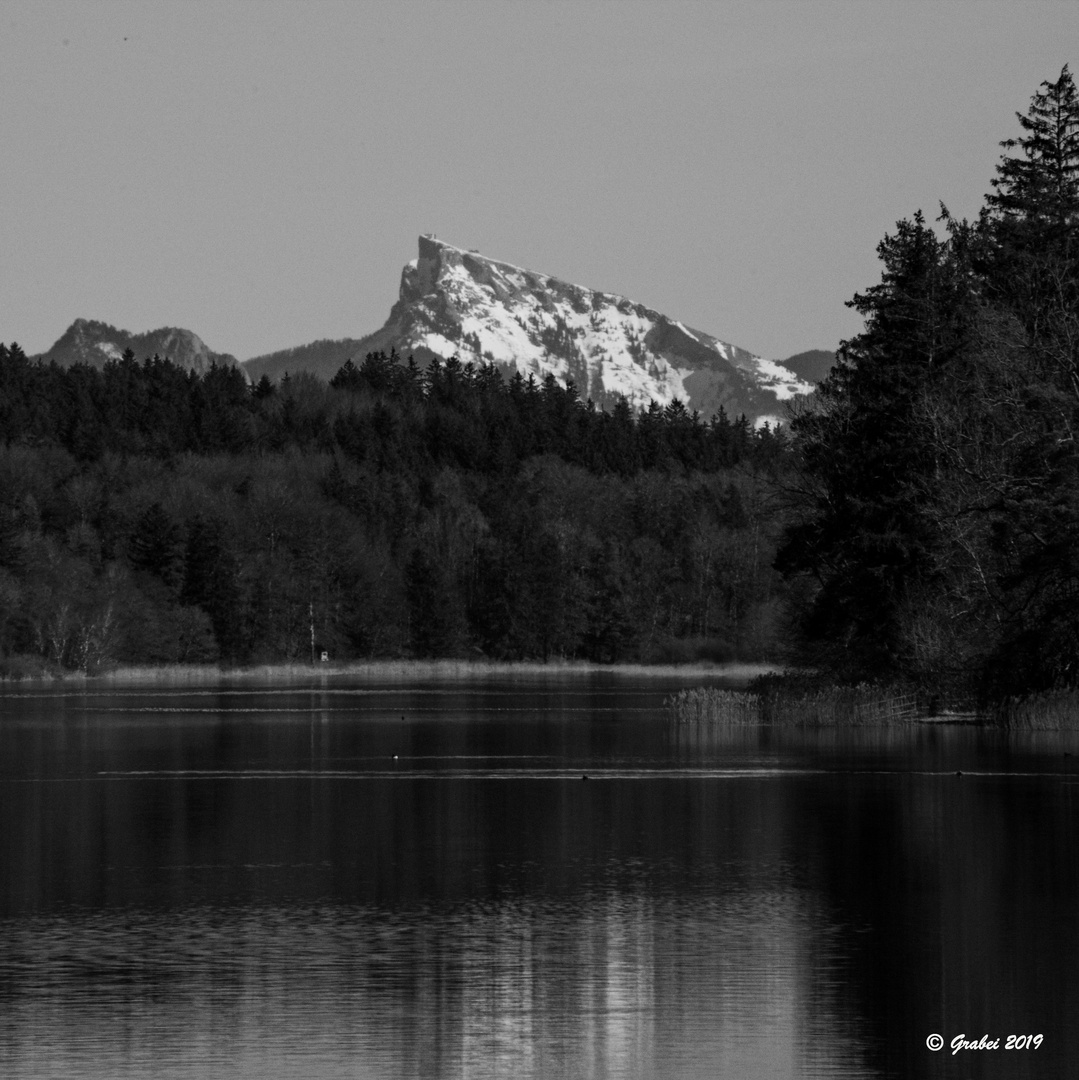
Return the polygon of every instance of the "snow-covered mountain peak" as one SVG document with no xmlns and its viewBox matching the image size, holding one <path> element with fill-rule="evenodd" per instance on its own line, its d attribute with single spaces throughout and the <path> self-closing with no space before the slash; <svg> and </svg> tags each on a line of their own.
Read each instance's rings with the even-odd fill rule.
<svg viewBox="0 0 1079 1080">
<path fill-rule="evenodd" d="M 459 357 L 463 362 L 493 363 L 507 375 L 574 381 L 581 395 L 608 409 L 623 396 L 634 409 L 647 408 L 652 401 L 665 406 L 676 398 L 707 418 L 724 408 L 729 416 L 745 415 L 757 424 L 784 418 L 783 401 L 812 391 L 812 386 L 780 363 L 764 359 L 619 294 L 596 290 L 453 245 L 430 234 L 420 236 L 418 254 L 402 269 L 399 297 L 382 328 L 362 338 L 318 342 L 245 361 L 251 379 L 309 370 L 329 380 L 348 358 L 359 364 L 367 353 L 396 351 L 403 361 L 412 355 L 421 366 L 435 358 Z"/>
<path fill-rule="evenodd" d="M 593 290 L 451 245 L 429 234 L 420 237 L 418 255 L 402 271 L 400 296 L 384 329 L 373 336 L 404 355 L 414 353 L 419 358 L 459 356 L 463 361 L 488 362 L 541 379 L 550 373 L 560 380 L 573 379 L 582 394 L 605 406 L 624 396 L 633 407 L 647 407 L 653 399 L 663 405 L 677 398 L 707 415 L 721 408 L 759 420 L 779 418 L 782 401 L 813 389 L 787 369 L 619 295 Z"/>
</svg>

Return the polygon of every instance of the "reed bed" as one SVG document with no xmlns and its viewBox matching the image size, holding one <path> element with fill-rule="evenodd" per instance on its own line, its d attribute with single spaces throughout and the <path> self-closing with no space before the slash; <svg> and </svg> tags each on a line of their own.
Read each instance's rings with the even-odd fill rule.
<svg viewBox="0 0 1079 1080">
<path fill-rule="evenodd" d="M 993 720 L 1011 730 L 1027 731 L 1034 730 L 1079 730 L 1079 689 L 1063 689 L 1019 697 L 1009 697 L 998 703 L 991 712 Z"/>
<path fill-rule="evenodd" d="M 756 725 L 761 722 L 760 699 L 757 694 L 704 687 L 679 691 L 664 703 L 672 710 L 679 721 L 688 722 L 705 722 L 730 725 Z"/>
<path fill-rule="evenodd" d="M 667 705 L 677 720 L 684 722 L 705 722 L 723 725 L 759 725 L 789 727 L 867 727 L 909 723 L 917 717 L 917 702 L 915 694 L 866 684 L 855 686 L 818 686 L 781 678 L 763 679 L 746 694 L 717 688 L 699 688 L 680 692 L 667 700 Z"/>
<path fill-rule="evenodd" d="M 830 727 L 883 726 L 914 721 L 917 715 L 917 702 L 914 694 L 897 692 L 873 685 L 863 684 L 849 687 L 828 687 L 806 692 L 786 692 L 782 689 L 770 689 L 761 694 L 762 723 L 775 726 L 817 726 Z"/>
</svg>

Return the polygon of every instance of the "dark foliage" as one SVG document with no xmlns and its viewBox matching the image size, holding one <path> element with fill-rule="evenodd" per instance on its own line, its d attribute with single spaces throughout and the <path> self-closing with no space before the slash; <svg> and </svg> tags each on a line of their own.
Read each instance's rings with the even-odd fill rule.
<svg viewBox="0 0 1079 1080">
<path fill-rule="evenodd" d="M 940 236 L 919 213 L 881 243 L 882 281 L 851 301 L 866 320 L 864 332 L 842 345 L 837 366 L 819 388 L 817 404 L 791 424 L 802 477 L 792 500 L 794 518 L 779 549 L 777 564 L 795 583 L 805 657 L 846 679 L 904 678 L 957 693 L 987 697 L 1079 683 L 1079 350 L 1079 97 L 1066 66 L 1057 81 L 1044 83 L 1020 122 L 1024 135 L 1001 145 L 1017 154 L 1003 158 L 984 210 L 975 224 L 954 221 L 942 208 Z"/>
<path fill-rule="evenodd" d="M 328 385 L 306 374 L 247 384 L 240 370 L 216 367 L 199 376 L 156 356 L 140 362 L 129 352 L 101 369 L 32 364 L 14 344 L 0 351 L 0 656 L 35 655 L 50 663 L 91 668 L 110 662 L 298 660 L 326 650 L 332 657 L 485 655 L 518 658 L 656 659 L 708 652 L 761 654 L 775 648 L 778 577 L 768 568 L 777 525 L 767 492 L 787 459 L 785 436 L 719 415 L 707 422 L 678 403 L 636 415 L 623 401 L 608 414 L 581 400 L 573 384 L 501 376 L 495 367 L 436 361 L 422 371 L 413 361 L 376 353 L 343 365 Z"/>
</svg>

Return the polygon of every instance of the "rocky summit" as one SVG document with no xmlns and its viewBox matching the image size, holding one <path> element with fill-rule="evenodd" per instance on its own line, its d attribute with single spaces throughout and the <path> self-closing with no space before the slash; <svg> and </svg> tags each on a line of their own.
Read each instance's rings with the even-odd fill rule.
<svg viewBox="0 0 1079 1080">
<path fill-rule="evenodd" d="M 203 375 L 212 365 L 235 366 L 239 363 L 232 355 L 214 352 L 192 331 L 176 328 L 163 328 L 139 334 L 133 334 L 105 323 L 80 318 L 76 320 L 48 351 L 36 358 L 46 363 L 55 362 L 64 368 L 80 362 L 99 369 L 111 360 L 119 360 L 129 347 L 139 362 L 156 355 L 184 368 Z"/>
<path fill-rule="evenodd" d="M 427 235 L 420 238 L 418 258 L 404 268 L 398 302 L 378 335 L 401 354 L 414 354 L 418 361 L 434 356 L 492 363 L 541 379 L 549 374 L 560 380 L 573 379 L 583 396 L 607 407 L 623 396 L 633 407 L 647 407 L 652 400 L 664 405 L 677 398 L 708 416 L 722 407 L 731 415 L 745 414 L 756 419 L 782 416 L 781 402 L 813 388 L 785 368 L 618 295 L 589 289 L 464 250 Z"/>
<path fill-rule="evenodd" d="M 645 408 L 654 400 L 663 406 L 676 398 L 708 417 L 723 407 L 732 417 L 744 414 L 757 422 L 782 420 L 784 400 L 812 392 L 812 384 L 777 362 L 767 360 L 618 295 L 589 289 L 447 244 L 432 235 L 420 236 L 418 257 L 404 266 L 398 299 L 383 327 L 368 337 L 338 342 L 324 341 L 244 362 L 251 378 L 307 370 L 329 379 L 349 357 L 359 363 L 367 352 L 395 350 L 402 359 L 413 356 L 422 367 L 434 357 L 458 356 L 463 362 L 493 363 L 505 373 L 574 381 L 581 395 L 609 408 L 622 396 L 635 408 Z"/>
</svg>

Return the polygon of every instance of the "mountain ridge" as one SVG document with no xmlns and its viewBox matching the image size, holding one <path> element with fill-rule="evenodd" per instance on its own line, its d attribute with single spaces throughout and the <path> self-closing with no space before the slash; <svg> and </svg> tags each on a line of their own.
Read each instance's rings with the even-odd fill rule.
<svg viewBox="0 0 1079 1080">
<path fill-rule="evenodd" d="M 399 296 L 382 328 L 363 338 L 317 342 L 244 361 L 250 378 L 307 370 L 329 379 L 348 358 L 358 362 L 367 352 L 397 352 L 403 359 L 413 355 L 422 366 L 435 357 L 493 364 L 506 373 L 573 380 L 582 394 L 604 408 L 624 397 L 634 408 L 647 407 L 652 400 L 664 405 L 677 398 L 706 416 L 724 409 L 731 415 L 745 414 L 758 422 L 782 420 L 782 401 L 812 392 L 812 384 L 778 362 L 765 359 L 618 294 L 590 289 L 438 240 L 432 233 L 419 237 L 418 255 L 402 269 Z"/>
<path fill-rule="evenodd" d="M 370 352 L 396 353 L 403 361 L 412 355 L 422 367 L 435 358 L 494 365 L 505 374 L 573 381 L 582 396 L 607 409 L 623 398 L 636 409 L 678 400 L 707 417 L 723 409 L 730 415 L 745 415 L 756 423 L 783 421 L 785 400 L 809 394 L 834 363 L 834 352 L 810 350 L 773 362 L 618 294 L 596 290 L 451 245 L 427 233 L 419 238 L 418 255 L 401 270 L 399 296 L 382 328 L 361 338 L 321 339 L 239 362 L 232 354 L 214 352 L 192 331 L 169 326 L 139 334 L 78 317 L 49 350 L 32 358 L 67 366 L 82 362 L 99 368 L 131 347 L 139 361 L 156 354 L 200 375 L 214 364 L 237 367 L 249 381 L 307 372 L 328 381 L 350 359 L 358 364 Z"/>
<path fill-rule="evenodd" d="M 189 330 L 175 327 L 164 327 L 142 333 L 135 333 L 115 327 L 110 324 L 77 317 L 49 350 L 30 358 L 46 363 L 53 362 L 65 368 L 80 362 L 100 369 L 108 362 L 120 359 L 129 347 L 140 361 L 155 354 L 184 368 L 204 375 L 213 365 L 244 368 L 233 355 L 211 351 L 198 335 Z"/>
<path fill-rule="evenodd" d="M 836 362 L 836 351 L 815 349 L 801 352 L 784 359 L 781 364 L 804 381 L 816 384 L 822 381 L 827 376 Z"/>
</svg>

